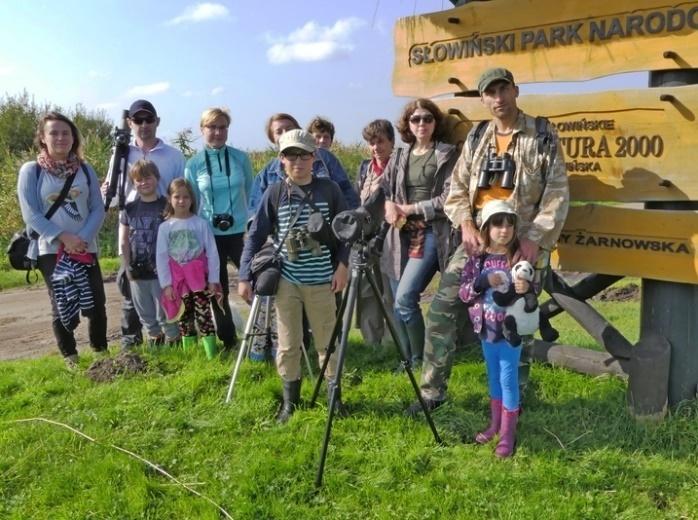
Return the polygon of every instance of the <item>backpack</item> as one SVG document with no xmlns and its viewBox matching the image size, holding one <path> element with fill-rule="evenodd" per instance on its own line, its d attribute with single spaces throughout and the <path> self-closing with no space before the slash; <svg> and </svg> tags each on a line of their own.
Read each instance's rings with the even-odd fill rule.
<svg viewBox="0 0 698 520">
<path fill-rule="evenodd" d="M 554 135 L 547 129 L 550 123 L 548 119 L 538 115 L 535 119 L 537 150 L 538 154 L 542 154 L 548 152 L 552 155 L 556 155 Z M 475 128 L 470 133 L 467 138 L 471 154 L 470 158 L 472 162 L 474 156 L 475 150 L 481 139 L 490 120 L 484 120 L 479 122 Z M 547 172 L 543 169 L 541 172 L 543 182 L 545 182 Z"/>
</svg>

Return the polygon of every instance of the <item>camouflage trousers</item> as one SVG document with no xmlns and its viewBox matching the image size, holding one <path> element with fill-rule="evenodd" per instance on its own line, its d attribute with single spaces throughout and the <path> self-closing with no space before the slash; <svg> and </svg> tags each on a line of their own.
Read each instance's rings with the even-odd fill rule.
<svg viewBox="0 0 698 520">
<path fill-rule="evenodd" d="M 450 376 L 455 353 L 458 334 L 458 324 L 466 323 L 471 328 L 466 306 L 458 297 L 461 275 L 468 257 L 461 244 L 451 257 L 445 270 L 442 274 L 437 292 L 432 301 L 427 314 L 427 325 L 423 364 L 420 387 L 422 395 L 425 399 L 442 400 L 446 398 L 447 381 Z"/>
</svg>

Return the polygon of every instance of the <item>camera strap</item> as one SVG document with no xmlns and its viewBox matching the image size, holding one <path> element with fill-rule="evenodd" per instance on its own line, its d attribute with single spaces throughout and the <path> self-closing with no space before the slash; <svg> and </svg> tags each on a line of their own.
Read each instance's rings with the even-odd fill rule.
<svg viewBox="0 0 698 520">
<path fill-rule="evenodd" d="M 284 184 L 288 184 L 291 188 L 288 193 L 288 201 L 289 207 L 291 202 L 291 193 L 294 187 L 304 195 L 295 213 L 288 223 L 286 230 L 281 238 L 280 237 L 279 243 L 274 252 L 275 256 L 279 254 L 290 231 L 298 220 L 305 206 L 309 201 L 308 195 L 296 185 L 290 182 L 284 180 L 277 183 L 281 186 L 279 188 L 280 194 Z M 277 219 L 278 217 L 278 206 L 277 208 Z M 279 197 L 279 206 L 280 204 L 280 195 Z"/>
<path fill-rule="evenodd" d="M 229 199 L 230 204 L 228 213 L 232 216 L 233 208 L 232 191 L 230 181 L 231 170 L 230 169 L 229 154 L 227 146 L 225 146 L 225 171 L 227 179 Z M 212 171 L 208 150 L 205 148 L 204 153 L 207 172 L 210 180 L 211 190 L 211 196 L 212 214 L 216 214 L 215 208 L 214 187 L 213 188 Z"/>
</svg>

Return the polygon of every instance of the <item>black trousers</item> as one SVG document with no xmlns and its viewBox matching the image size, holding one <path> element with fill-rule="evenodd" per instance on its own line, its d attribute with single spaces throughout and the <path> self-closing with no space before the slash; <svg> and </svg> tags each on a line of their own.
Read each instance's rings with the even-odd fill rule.
<svg viewBox="0 0 698 520">
<path fill-rule="evenodd" d="M 142 326 L 138 315 L 131 298 L 130 284 L 125 272 L 123 265 L 121 265 L 118 271 L 116 280 L 117 286 L 122 297 L 121 336 L 121 345 L 124 347 L 130 347 L 139 345 L 143 343 Z"/>
<path fill-rule="evenodd" d="M 105 351 L 107 347 L 107 318 L 105 305 L 106 301 L 104 288 L 100 266 L 97 262 L 88 269 L 90 287 L 93 293 L 94 305 L 93 311 L 88 319 L 88 332 L 90 344 L 94 351 Z M 44 278 L 47 287 L 52 309 L 52 326 L 59 350 L 64 357 L 77 354 L 76 343 L 73 331 L 67 330 L 60 321 L 54 295 L 54 290 L 50 280 L 55 268 L 57 260 L 57 254 L 47 254 L 38 256 L 37 262 L 38 267 Z"/>
<path fill-rule="evenodd" d="M 220 282 L 222 286 L 223 296 L 220 308 L 217 304 L 212 304 L 214 320 L 216 325 L 217 338 L 224 344 L 224 348 L 231 348 L 237 343 L 237 338 L 236 329 L 232 318 L 232 314 L 229 302 L 229 282 L 227 268 L 227 264 L 230 259 L 239 270 L 241 254 L 243 249 L 243 239 L 244 233 L 215 236 L 215 239 L 220 262 Z"/>
</svg>

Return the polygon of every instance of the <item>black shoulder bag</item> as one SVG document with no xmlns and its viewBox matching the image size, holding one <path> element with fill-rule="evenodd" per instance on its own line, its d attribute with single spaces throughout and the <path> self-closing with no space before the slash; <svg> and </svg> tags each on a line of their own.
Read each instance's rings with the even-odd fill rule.
<svg viewBox="0 0 698 520">
<path fill-rule="evenodd" d="M 254 283 L 253 288 L 256 295 L 261 296 L 272 296 L 276 294 L 281 276 L 281 270 L 283 262 L 283 257 L 281 254 L 281 249 L 288 234 L 298 219 L 308 199 L 306 195 L 301 201 L 295 213 L 290 221 L 285 232 L 279 241 L 279 245 L 275 247 L 271 241 L 267 241 L 257 253 L 253 256 L 250 267 Z M 279 186 L 279 194 L 277 202 L 277 214 L 281 196 L 281 190 L 283 186 Z M 280 185 L 286 181 L 280 181 Z"/>
<path fill-rule="evenodd" d="M 13 269 L 22 271 L 26 271 L 26 282 L 30 283 L 30 274 L 36 267 L 36 260 L 27 257 L 28 252 L 31 242 L 39 238 L 39 234 L 34 231 L 28 232 L 26 225 L 25 228 L 15 233 L 9 243 L 7 249 L 8 260 Z M 67 177 L 59 195 L 45 214 L 45 218 L 49 220 L 63 203 L 73 183 L 76 174 L 74 173 Z M 37 163 L 36 170 L 36 178 L 38 183 L 41 169 Z M 83 163 L 82 168 L 89 181 L 89 175 Z"/>
</svg>

